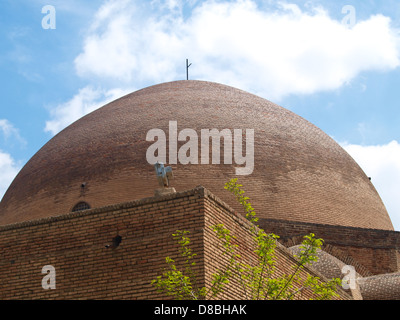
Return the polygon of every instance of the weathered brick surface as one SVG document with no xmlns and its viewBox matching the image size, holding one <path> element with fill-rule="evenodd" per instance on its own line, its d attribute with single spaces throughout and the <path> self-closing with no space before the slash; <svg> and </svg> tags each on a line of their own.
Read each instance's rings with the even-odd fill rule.
<svg viewBox="0 0 400 320">
<path fill-rule="evenodd" d="M 177 247 L 172 239 L 171 234 L 178 229 L 185 229 L 190 231 L 199 260 L 202 260 L 203 250 L 202 236 L 204 221 L 203 199 L 195 192 L 179 193 L 179 197 L 165 197 L 160 202 L 153 198 L 76 213 L 8 226 L 0 229 L 0 244 L 1 267 L 0 298 L 5 299 L 77 299 L 81 298 L 110 299 L 145 299 L 158 297 L 150 283 L 158 274 L 160 268 L 164 266 L 164 257 L 177 253 Z M 41 270 L 44 265 L 53 265 L 56 270 L 56 290 L 44 290 L 41 285 L 42 275 Z M 118 234 L 123 237 L 119 247 L 113 249 L 104 247 Z M 203 267 L 203 261 L 198 262 L 199 273 Z"/>
<path fill-rule="evenodd" d="M 312 232 L 318 237 L 324 239 L 327 252 L 335 256 L 344 262 L 357 268 L 358 272 L 364 276 L 374 275 L 395 272 L 399 271 L 398 252 L 400 245 L 400 232 L 395 231 L 326 225 L 320 224 L 288 221 L 273 219 L 260 219 L 259 224 L 266 230 L 280 235 L 280 241 L 288 246 L 298 243 L 303 236 Z"/>
<path fill-rule="evenodd" d="M 190 231 L 194 252 L 198 253 L 196 268 L 200 285 L 210 285 L 210 276 L 221 264 L 223 258 L 218 252 L 219 248 L 218 241 L 210 226 L 216 223 L 223 223 L 237 236 L 241 255 L 251 262 L 254 257 L 252 252 L 248 221 L 228 207 L 204 188 L 200 187 L 191 190 L 157 198 L 150 198 L 74 213 L 0 227 L 0 299 L 157 299 L 166 297 L 157 293 L 150 281 L 158 275 L 165 266 L 165 256 L 176 257 L 178 248 L 171 236 L 177 229 Z M 42 277 L 41 270 L 44 265 L 53 265 L 56 270 L 56 290 L 44 290 L 41 285 Z M 278 251 L 280 273 L 290 269 L 295 261 L 282 246 Z M 226 293 L 225 298 L 243 298 L 242 294 L 234 285 Z M 121 244 L 115 249 L 105 248 L 118 233 L 122 238 Z M 349 299 L 348 295 L 342 291 L 342 298 Z M 301 298 L 309 298 L 309 293 L 305 292 Z"/>
<path fill-rule="evenodd" d="M 233 243 L 238 245 L 238 252 L 242 261 L 248 264 L 254 265 L 258 263 L 257 257 L 254 253 L 255 248 L 253 239 L 254 235 L 251 231 L 251 223 L 240 214 L 233 210 L 227 204 L 205 190 L 208 195 L 206 198 L 205 225 L 205 273 L 207 286 L 211 286 L 212 274 L 219 269 L 223 270 L 223 266 L 228 263 L 228 257 L 223 254 L 223 250 L 221 246 L 221 241 L 215 238 L 215 232 L 212 231 L 212 226 L 222 223 L 236 238 Z M 283 245 L 278 242 L 275 253 L 276 257 L 276 264 L 277 268 L 274 275 L 277 276 L 289 275 L 293 273 L 294 268 L 297 264 L 296 260 Z M 246 295 L 242 285 L 238 279 L 230 283 L 222 298 L 227 299 L 252 299 L 248 291 Z M 321 274 L 306 267 L 300 275 L 304 280 L 310 274 L 325 280 L 327 279 Z M 303 289 L 296 295 L 296 299 L 309 299 L 314 297 L 310 290 Z M 340 299 L 352 299 L 350 294 L 339 288 Z"/>
<path fill-rule="evenodd" d="M 395 273 L 391 273 L 363 278 L 358 281 L 363 299 L 368 300 L 400 300 L 400 272 Z"/>
</svg>

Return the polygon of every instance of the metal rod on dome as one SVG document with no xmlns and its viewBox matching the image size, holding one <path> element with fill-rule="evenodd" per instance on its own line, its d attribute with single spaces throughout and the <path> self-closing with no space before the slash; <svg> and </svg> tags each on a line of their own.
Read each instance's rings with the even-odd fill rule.
<svg viewBox="0 0 400 320">
<path fill-rule="evenodd" d="M 189 77 L 188 74 L 188 70 L 192 63 L 189 64 L 188 61 L 188 59 L 186 59 L 186 79 L 187 81 Z"/>
</svg>

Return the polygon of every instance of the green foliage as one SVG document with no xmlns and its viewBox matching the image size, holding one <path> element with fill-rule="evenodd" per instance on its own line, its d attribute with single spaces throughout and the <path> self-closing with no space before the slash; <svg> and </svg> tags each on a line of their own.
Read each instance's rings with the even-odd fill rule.
<svg viewBox="0 0 400 320">
<path fill-rule="evenodd" d="M 174 297 L 179 300 L 196 300 L 205 297 L 205 288 L 198 288 L 197 283 L 196 275 L 192 268 L 196 265 L 194 258 L 197 255 L 191 251 L 190 244 L 190 239 L 188 236 L 189 232 L 185 231 L 177 230 L 173 237 L 180 247 L 180 254 L 184 261 L 184 270 L 182 271 L 177 269 L 175 262 L 172 258 L 166 256 L 165 260 L 168 268 L 164 269 L 163 274 L 152 281 L 151 283 L 157 287 L 158 291 Z"/>
<path fill-rule="evenodd" d="M 318 277 L 314 277 L 310 276 L 307 279 L 305 284 L 313 290 L 315 297 L 316 295 L 316 300 L 330 300 L 332 297 L 337 296 L 336 292 L 336 287 L 341 285 L 342 283 L 341 279 L 335 278 L 332 279 L 327 282 L 322 282 Z"/>
<path fill-rule="evenodd" d="M 318 260 L 318 251 L 323 244 L 323 240 L 316 238 L 313 232 L 305 236 L 300 248 L 299 254 L 295 255 L 297 262 L 293 266 L 292 274 L 276 275 L 276 249 L 278 236 L 272 233 L 268 234 L 256 224 L 258 220 L 255 211 L 240 184 L 237 183 L 237 179 L 232 179 L 225 184 L 225 189 L 234 194 L 246 213 L 246 217 L 252 224 L 251 231 L 253 235 L 256 256 L 258 261 L 255 265 L 246 264 L 240 261 L 240 256 L 237 252 L 236 236 L 231 235 L 230 230 L 226 229 L 223 224 L 218 224 L 211 227 L 222 244 L 222 254 L 228 257 L 227 263 L 213 274 L 210 288 L 198 288 L 195 273 L 192 269 L 195 265 L 194 259 L 195 255 L 190 248 L 189 231 L 178 231 L 172 235 L 180 247 L 180 254 L 184 261 L 184 267 L 183 271 L 178 270 L 173 259 L 166 257 L 168 268 L 164 270 L 163 274 L 151 282 L 159 291 L 173 296 L 177 299 L 205 299 L 216 298 L 223 293 L 226 285 L 233 281 L 240 284 L 246 299 L 263 300 L 290 300 L 306 288 L 312 290 L 316 299 L 331 299 L 337 295 L 336 290 L 341 283 L 340 279 L 334 279 L 324 282 L 318 277 L 309 275 L 306 280 L 302 278 L 301 274 L 304 267 Z"/>
<path fill-rule="evenodd" d="M 254 209 L 249 201 L 249 197 L 244 196 L 245 191 L 240 188 L 244 185 L 242 185 L 237 183 L 237 179 L 235 178 L 236 179 L 232 179 L 226 183 L 225 184 L 224 189 L 228 190 L 229 191 L 235 195 L 238 201 L 242 206 L 246 213 L 246 218 L 254 224 L 254 226 L 258 226 L 255 224 L 259 221 L 257 217 Z"/>
</svg>

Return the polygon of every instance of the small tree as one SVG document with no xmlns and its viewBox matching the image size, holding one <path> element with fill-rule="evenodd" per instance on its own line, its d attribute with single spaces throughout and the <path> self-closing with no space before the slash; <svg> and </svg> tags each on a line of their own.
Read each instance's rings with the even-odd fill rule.
<svg viewBox="0 0 400 320">
<path fill-rule="evenodd" d="M 293 267 L 292 273 L 281 276 L 275 276 L 276 264 L 276 249 L 278 236 L 272 233 L 267 234 L 257 224 L 258 219 L 249 199 L 244 194 L 243 186 L 237 183 L 237 179 L 232 179 L 225 184 L 225 189 L 233 193 L 246 212 L 246 217 L 251 223 L 251 232 L 253 236 L 257 261 L 255 265 L 247 264 L 241 261 L 240 256 L 237 252 L 237 245 L 232 242 L 237 238 L 222 224 L 211 226 L 221 242 L 224 255 L 228 256 L 227 263 L 213 274 L 210 288 L 199 287 L 197 283 L 196 274 L 193 269 L 195 265 L 194 259 L 196 255 L 190 248 L 189 232 L 177 230 L 173 236 L 180 247 L 180 254 L 184 261 L 182 270 L 178 270 L 174 260 L 166 256 L 167 267 L 162 274 L 152 281 L 159 291 L 179 299 L 208 299 L 217 298 L 224 290 L 227 284 L 235 278 L 240 284 L 246 299 L 261 300 L 285 300 L 294 299 L 296 295 L 306 288 L 311 289 L 316 299 L 330 299 L 334 296 L 338 296 L 336 292 L 337 286 L 341 284 L 341 280 L 336 278 L 325 282 L 318 277 L 309 275 L 306 279 L 301 278 L 301 273 L 305 266 L 319 259 L 317 253 L 323 243 L 322 239 L 315 238 L 315 234 L 306 235 L 300 247 L 299 254 L 295 255 L 297 262 Z"/>
</svg>

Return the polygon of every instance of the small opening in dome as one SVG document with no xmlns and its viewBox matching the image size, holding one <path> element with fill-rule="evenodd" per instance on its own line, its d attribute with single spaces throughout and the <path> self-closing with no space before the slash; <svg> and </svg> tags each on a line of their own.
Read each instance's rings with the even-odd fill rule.
<svg viewBox="0 0 400 320">
<path fill-rule="evenodd" d="M 72 212 L 80 211 L 90 209 L 90 205 L 88 203 L 84 202 L 80 202 L 78 203 L 73 207 Z"/>
</svg>

